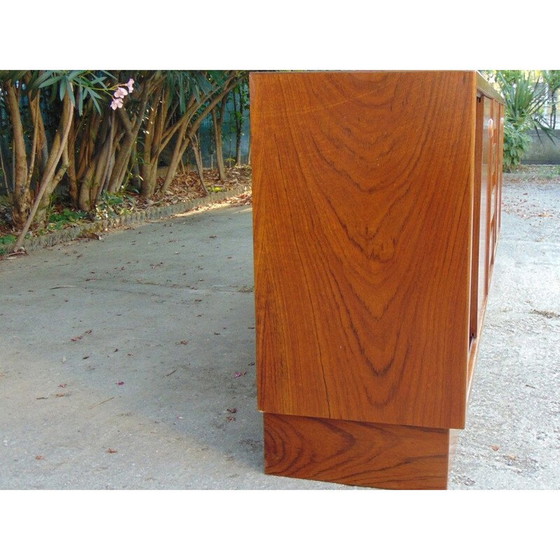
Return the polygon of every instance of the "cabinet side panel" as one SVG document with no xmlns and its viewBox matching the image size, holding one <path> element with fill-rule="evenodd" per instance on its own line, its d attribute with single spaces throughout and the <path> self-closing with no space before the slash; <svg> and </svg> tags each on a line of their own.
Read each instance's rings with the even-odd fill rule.
<svg viewBox="0 0 560 560">
<path fill-rule="evenodd" d="M 464 423 L 469 321 L 469 289 L 474 136 L 475 76 L 468 72 L 322 72 L 316 73 L 267 73 L 251 75 L 251 98 L 255 279 L 259 408 L 267 412 L 338 419 L 438 427 L 461 427 Z"/>
</svg>

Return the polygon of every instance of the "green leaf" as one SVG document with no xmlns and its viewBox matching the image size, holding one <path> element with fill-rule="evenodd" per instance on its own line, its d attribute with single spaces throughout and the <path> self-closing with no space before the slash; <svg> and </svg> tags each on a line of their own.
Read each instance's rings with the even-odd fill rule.
<svg viewBox="0 0 560 560">
<path fill-rule="evenodd" d="M 88 96 L 92 98 L 101 99 L 101 95 L 96 91 L 88 88 L 86 91 Z"/>
<path fill-rule="evenodd" d="M 56 83 L 60 82 L 62 78 L 60 75 L 54 72 L 46 72 L 45 75 L 47 76 L 44 80 L 39 79 L 38 87 L 41 88 L 47 87 Z"/>
<path fill-rule="evenodd" d="M 103 113 L 102 112 L 101 107 L 100 107 L 98 102 L 96 98 L 92 97 L 92 102 L 96 109 L 99 114 Z"/>
<path fill-rule="evenodd" d="M 73 81 L 79 76 L 85 72 L 82 70 L 76 70 L 71 72 L 70 72 L 67 77 L 67 78 L 69 81 Z"/>
</svg>

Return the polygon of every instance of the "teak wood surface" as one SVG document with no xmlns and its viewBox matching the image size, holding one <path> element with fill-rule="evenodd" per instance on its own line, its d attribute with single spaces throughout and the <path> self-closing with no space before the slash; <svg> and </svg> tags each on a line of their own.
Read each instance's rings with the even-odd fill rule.
<svg viewBox="0 0 560 560">
<path fill-rule="evenodd" d="M 453 436 L 450 430 L 389 425 L 272 414 L 264 413 L 265 474 L 334 482 L 351 485 L 393 489 L 446 489 Z"/>
<path fill-rule="evenodd" d="M 467 396 L 470 323 L 470 285 L 477 76 L 474 72 L 316 72 L 312 73 L 257 73 L 251 75 L 251 106 L 257 358 L 259 408 L 266 413 L 440 428 L 464 427 Z"/>
</svg>

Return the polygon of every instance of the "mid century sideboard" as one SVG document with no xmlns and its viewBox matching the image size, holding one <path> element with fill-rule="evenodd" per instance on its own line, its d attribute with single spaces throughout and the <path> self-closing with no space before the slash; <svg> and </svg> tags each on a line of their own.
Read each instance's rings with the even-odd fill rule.
<svg viewBox="0 0 560 560">
<path fill-rule="evenodd" d="M 502 147 L 504 112 L 502 100 L 477 72 L 467 71 L 257 72 L 250 76 L 258 405 L 264 416 L 265 473 L 379 488 L 427 489 L 446 488 L 455 435 L 465 426 L 469 394 L 500 229 Z"/>
</svg>

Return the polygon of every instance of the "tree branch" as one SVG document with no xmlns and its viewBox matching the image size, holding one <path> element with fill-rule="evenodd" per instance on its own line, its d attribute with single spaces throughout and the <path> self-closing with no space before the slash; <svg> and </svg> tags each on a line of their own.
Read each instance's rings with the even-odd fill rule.
<svg viewBox="0 0 560 560">
<path fill-rule="evenodd" d="M 23 241 L 35 216 L 40 203 L 55 174 L 56 168 L 63 154 L 65 146 L 67 142 L 72 122 L 73 112 L 73 106 L 67 94 L 64 100 L 63 116 L 61 120 L 64 127 L 63 133 L 56 152 L 55 157 L 49 158 L 50 162 L 47 164 L 47 168 L 42 180 L 40 188 L 25 224 L 16 241 L 14 251 L 16 252 L 21 249 Z"/>
</svg>

